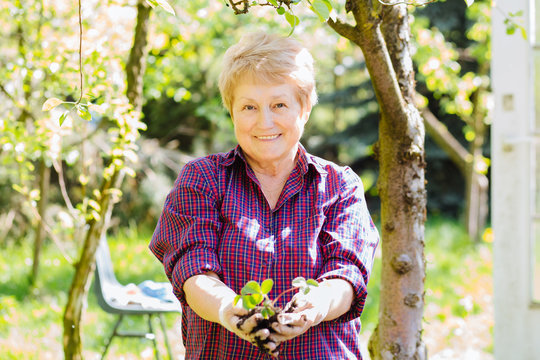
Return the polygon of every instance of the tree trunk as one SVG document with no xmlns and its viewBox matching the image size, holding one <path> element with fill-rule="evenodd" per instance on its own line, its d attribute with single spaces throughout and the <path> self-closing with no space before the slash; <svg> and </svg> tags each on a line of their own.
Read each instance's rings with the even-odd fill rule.
<svg viewBox="0 0 540 360">
<path fill-rule="evenodd" d="M 126 65 L 127 87 L 127 96 L 130 103 L 136 111 L 140 111 L 142 107 L 143 76 L 146 68 L 146 48 L 148 40 L 147 37 L 151 9 L 145 1 L 138 1 L 137 8 L 137 21 L 132 48 Z"/>
<path fill-rule="evenodd" d="M 50 183 L 50 175 L 51 169 L 46 164 L 44 159 L 42 158 L 39 163 L 39 182 L 40 198 L 38 202 L 38 210 L 39 217 L 36 228 L 33 257 L 32 272 L 30 276 L 30 283 L 35 285 L 39 270 L 39 264 L 41 249 L 45 236 L 45 230 L 44 223 L 46 208 L 47 208 Z"/>
<path fill-rule="evenodd" d="M 487 86 L 482 84 L 472 96 L 473 108 L 473 113 L 470 120 L 475 136 L 470 145 L 471 160 L 467 169 L 468 173 L 466 184 L 466 200 L 465 223 L 468 234 L 476 241 L 480 240 L 484 228 L 486 224 L 488 213 L 488 198 L 489 182 L 486 176 L 481 173 L 483 161 L 483 146 L 485 141 L 486 125 L 484 121 L 486 114 L 486 110 L 482 104 L 482 98 L 487 91 Z M 479 75 L 487 76 L 489 67 L 485 65 L 479 70 Z"/>
<path fill-rule="evenodd" d="M 89 226 L 79 260 L 76 266 L 76 272 L 70 288 L 68 300 L 64 314 L 64 331 L 63 340 L 65 360 L 82 360 L 81 320 L 91 281 L 95 266 L 95 255 L 100 239 L 105 233 L 109 224 L 113 206 L 110 189 L 119 188 L 123 177 L 120 168 L 116 167 L 110 179 L 104 181 L 100 193 L 102 197 L 100 204 L 101 210 L 101 221 L 92 220 L 88 222 Z M 150 13 L 150 9 L 143 1 L 139 1 L 137 8 L 138 12 L 134 41 L 126 67 L 127 85 L 127 97 L 135 110 L 140 111 L 142 104 L 142 81 L 146 58 L 146 47 Z"/>
<path fill-rule="evenodd" d="M 379 2 L 363 0 L 350 1 L 346 3 L 347 10 L 352 12 L 356 22 L 354 27 L 340 22 L 328 21 L 332 28 L 361 47 L 380 107 L 381 115 L 379 130 L 378 154 L 380 170 L 378 184 L 381 202 L 382 268 L 379 323 L 370 340 L 369 348 L 372 359 L 425 359 L 427 355 L 421 336 L 424 295 L 425 264 L 423 251 L 424 245 L 424 225 L 426 214 L 426 198 L 424 174 L 424 126 L 418 111 L 413 105 L 414 89 L 414 76 L 409 50 L 409 28 L 406 8 L 402 5 L 383 8 Z"/>
<path fill-rule="evenodd" d="M 114 204 L 111 200 L 111 189 L 116 188 L 120 185 L 122 177 L 118 168 L 116 168 L 110 179 L 104 181 L 100 190 L 102 197 L 99 205 L 101 209 L 100 214 L 101 218 L 99 221 L 92 219 L 87 222 L 88 228 L 78 263 L 76 265 L 75 274 L 70 287 L 67 304 L 64 312 L 64 316 L 63 320 L 64 324 L 63 343 L 65 360 L 82 360 L 81 320 L 91 281 L 90 282 L 95 266 L 95 255 L 100 239 L 104 234 L 108 225 Z"/>
</svg>

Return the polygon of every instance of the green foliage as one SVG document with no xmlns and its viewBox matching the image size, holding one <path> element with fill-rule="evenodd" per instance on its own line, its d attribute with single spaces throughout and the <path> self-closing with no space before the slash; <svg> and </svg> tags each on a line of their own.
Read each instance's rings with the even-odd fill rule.
<svg viewBox="0 0 540 360">
<path fill-rule="evenodd" d="M 524 27 L 520 24 L 517 21 L 522 22 L 523 10 L 522 12 L 521 10 L 514 13 L 509 13 L 507 17 L 505 17 L 504 23 L 506 26 L 506 33 L 510 35 L 512 35 L 517 31 L 515 30 L 519 30 L 523 39 L 527 41 L 527 33 Z"/>
<path fill-rule="evenodd" d="M 172 15 L 175 15 L 175 11 L 174 10 L 168 2 L 164 0 L 146 0 L 147 3 L 153 8 L 154 8 L 157 6 L 159 6 L 163 8 L 164 10 Z"/>
</svg>

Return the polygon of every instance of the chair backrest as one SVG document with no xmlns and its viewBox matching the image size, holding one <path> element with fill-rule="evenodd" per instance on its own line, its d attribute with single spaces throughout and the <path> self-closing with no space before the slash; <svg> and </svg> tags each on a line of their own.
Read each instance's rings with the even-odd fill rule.
<svg viewBox="0 0 540 360">
<path fill-rule="evenodd" d="M 114 289 L 117 289 L 123 286 L 118 281 L 114 273 L 113 265 L 111 260 L 109 248 L 106 237 L 104 235 L 100 240 L 100 242 L 96 254 L 95 289 L 98 303 L 105 311 L 113 313 L 120 313 L 118 307 L 112 304 L 109 294 L 115 294 Z"/>
<path fill-rule="evenodd" d="M 181 312 L 179 301 L 173 302 L 160 302 L 157 298 L 139 294 L 135 299 L 130 297 L 127 303 L 122 302 L 126 299 L 126 289 L 117 279 L 115 275 L 108 245 L 106 237 L 102 237 L 96 253 L 95 290 L 96 295 L 99 306 L 106 312 L 120 314 L 145 314 L 169 312 Z"/>
<path fill-rule="evenodd" d="M 96 276 L 99 276 L 99 280 L 105 284 L 111 284 L 117 286 L 121 286 L 117 279 L 114 272 L 113 265 L 111 259 L 109 248 L 106 237 L 104 235 L 100 240 L 100 242 L 96 254 Z"/>
</svg>

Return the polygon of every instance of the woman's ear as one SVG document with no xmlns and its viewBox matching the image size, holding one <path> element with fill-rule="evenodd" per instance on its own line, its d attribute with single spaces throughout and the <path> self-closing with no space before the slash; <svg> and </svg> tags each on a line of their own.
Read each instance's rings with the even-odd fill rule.
<svg viewBox="0 0 540 360">
<path fill-rule="evenodd" d="M 305 105 L 305 109 L 303 109 L 304 125 L 306 124 L 309 119 L 312 108 L 313 107 L 309 104 L 310 105 Z"/>
</svg>

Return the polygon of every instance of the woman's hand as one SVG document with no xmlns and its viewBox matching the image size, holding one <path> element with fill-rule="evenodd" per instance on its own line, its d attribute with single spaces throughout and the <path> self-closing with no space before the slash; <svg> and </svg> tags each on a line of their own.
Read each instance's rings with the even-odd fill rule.
<svg viewBox="0 0 540 360">
<path fill-rule="evenodd" d="M 352 287 L 347 281 L 340 279 L 332 279 L 323 281 L 318 287 L 311 288 L 308 294 L 297 293 L 293 298 L 286 306 L 284 311 L 278 315 L 278 321 L 271 326 L 277 332 L 270 335 L 270 339 L 278 344 L 296 337 L 322 322 L 335 319 L 347 312 L 350 308 L 354 297 Z M 293 312 L 286 312 L 292 307 Z"/>
<path fill-rule="evenodd" d="M 279 343 L 289 340 L 302 334 L 310 328 L 319 324 L 327 317 L 330 305 L 330 301 L 329 297 L 322 294 L 314 288 L 307 295 L 299 293 L 295 295 L 291 301 L 285 306 L 285 310 L 278 315 L 278 321 L 272 324 L 272 328 L 277 332 L 271 335 L 271 339 Z M 286 312 L 293 307 L 293 312 Z"/>
<path fill-rule="evenodd" d="M 263 318 L 260 313 L 255 313 L 248 317 L 248 310 L 244 309 L 241 304 L 241 299 L 235 306 L 232 301 L 223 303 L 219 310 L 219 316 L 220 324 L 230 331 L 234 333 L 241 338 L 252 343 L 256 344 L 255 338 L 259 338 L 261 340 L 266 340 L 270 334 L 269 330 L 265 328 L 254 331 L 258 324 Z"/>
</svg>

